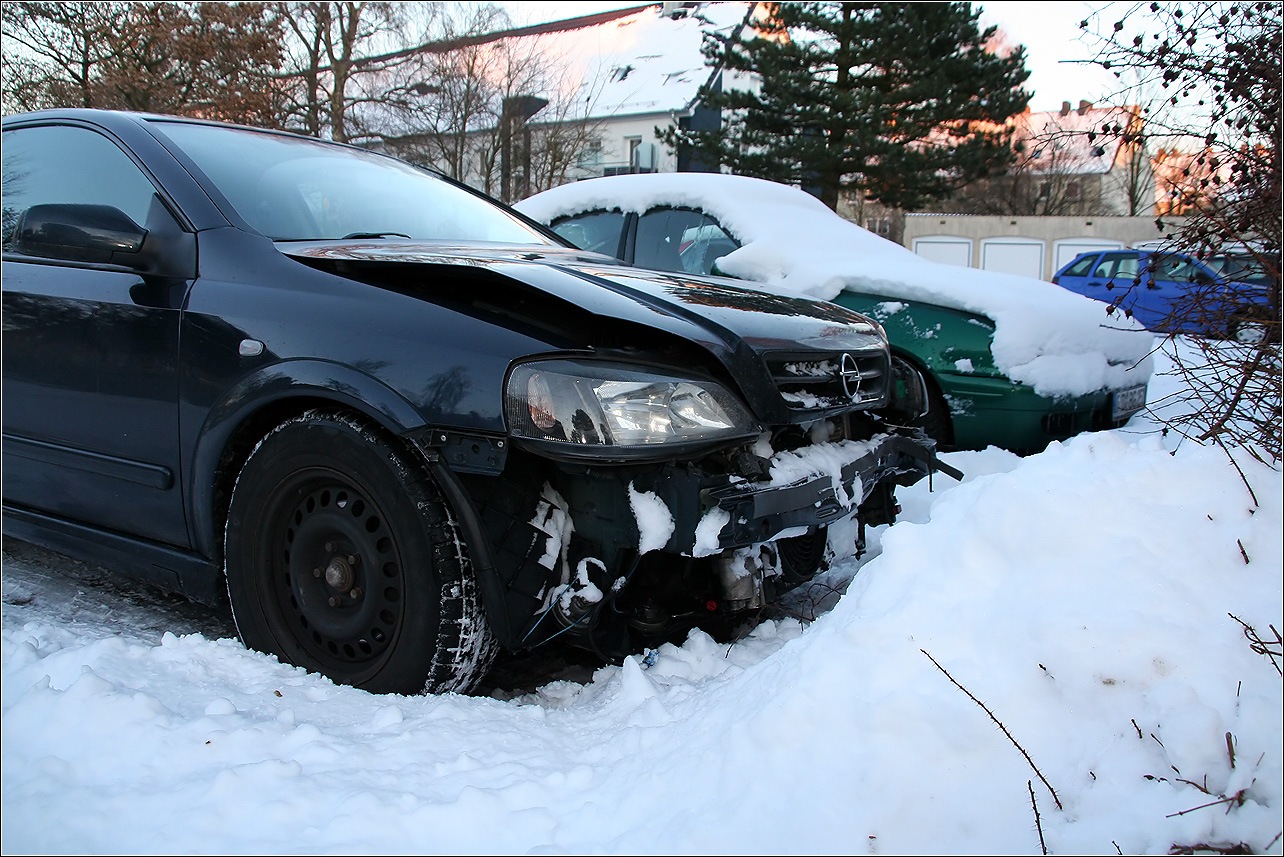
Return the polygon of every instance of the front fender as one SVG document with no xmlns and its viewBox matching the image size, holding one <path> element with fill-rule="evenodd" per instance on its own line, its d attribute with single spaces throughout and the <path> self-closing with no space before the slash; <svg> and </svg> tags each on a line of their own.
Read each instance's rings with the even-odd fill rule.
<svg viewBox="0 0 1284 857">
<path fill-rule="evenodd" d="M 394 434 L 402 434 L 426 427 L 422 415 L 402 396 L 377 379 L 346 366 L 329 361 L 310 359 L 293 359 L 264 366 L 237 380 L 208 410 L 200 426 L 186 470 L 190 477 L 188 481 L 194 546 L 202 554 L 211 558 L 219 555 L 221 492 L 231 488 L 220 472 L 226 453 L 243 427 L 255 426 L 265 420 L 274 424 L 287 413 L 301 408 L 330 403 L 364 415 Z M 258 431 L 265 432 L 273 426 L 263 425 Z"/>
</svg>

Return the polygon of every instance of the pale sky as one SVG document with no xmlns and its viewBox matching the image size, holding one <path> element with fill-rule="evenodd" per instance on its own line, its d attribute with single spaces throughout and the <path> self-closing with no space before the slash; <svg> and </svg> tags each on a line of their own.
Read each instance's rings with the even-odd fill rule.
<svg viewBox="0 0 1284 857">
<path fill-rule="evenodd" d="M 1033 93 L 1030 108 L 1037 111 L 1058 109 L 1065 100 L 1077 105 L 1080 99 L 1102 103 L 1117 83 L 1111 74 L 1097 66 L 1075 61 L 1091 59 L 1089 45 L 1081 40 L 1080 21 L 1092 17 L 1096 10 L 1128 8 L 1133 4 L 1068 0 L 1035 3 L 1029 0 L 994 0 L 973 5 L 982 9 L 982 26 L 997 25 L 1015 42 L 1026 45 L 1027 67 L 1033 72 L 1026 85 Z M 552 2 L 545 0 L 510 0 L 502 3 L 518 25 L 557 20 L 644 4 L 639 0 Z"/>
</svg>

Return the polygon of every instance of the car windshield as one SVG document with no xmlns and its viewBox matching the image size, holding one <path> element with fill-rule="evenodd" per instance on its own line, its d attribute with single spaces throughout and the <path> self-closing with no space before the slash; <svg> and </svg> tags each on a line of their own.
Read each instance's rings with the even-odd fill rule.
<svg viewBox="0 0 1284 857">
<path fill-rule="evenodd" d="M 385 237 L 451 241 L 475 241 L 548 245 L 554 242 L 495 204 L 418 168 L 374 153 L 276 133 L 184 122 L 158 121 L 153 125 L 189 157 L 252 228 L 275 241 Z"/>
</svg>

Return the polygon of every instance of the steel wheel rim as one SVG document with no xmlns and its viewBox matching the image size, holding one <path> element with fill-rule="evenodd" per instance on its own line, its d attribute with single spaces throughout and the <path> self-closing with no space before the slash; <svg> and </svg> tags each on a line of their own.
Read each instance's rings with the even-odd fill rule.
<svg viewBox="0 0 1284 857">
<path fill-rule="evenodd" d="M 302 650 L 323 670 L 350 672 L 384 659 L 402 626 L 405 596 L 402 558 L 385 513 L 360 487 L 332 473 L 300 475 L 281 494 L 268 534 L 271 553 L 271 587 L 279 615 Z"/>
</svg>

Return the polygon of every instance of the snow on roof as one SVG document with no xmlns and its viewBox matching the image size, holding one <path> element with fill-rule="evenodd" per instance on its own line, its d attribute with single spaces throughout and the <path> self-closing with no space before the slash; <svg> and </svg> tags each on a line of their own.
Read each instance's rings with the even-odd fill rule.
<svg viewBox="0 0 1284 857">
<path fill-rule="evenodd" d="M 602 119 L 621 115 L 682 112 L 690 108 L 699 88 L 712 74 L 701 51 L 705 32 L 715 32 L 724 37 L 741 26 L 756 3 L 746 2 L 702 2 L 679 16 L 664 15 L 660 4 L 615 20 L 523 38 L 536 39 L 541 55 L 558 57 L 560 62 L 573 69 L 580 86 L 575 100 L 585 106 L 577 118 Z"/>
<path fill-rule="evenodd" d="M 986 317 L 996 324 L 991 347 L 996 364 L 1002 372 L 1046 395 L 1078 395 L 1150 376 L 1153 337 L 1131 319 L 1106 316 L 1106 305 L 1037 279 L 932 262 L 833 213 L 818 199 L 794 187 L 747 177 L 704 173 L 629 175 L 592 179 L 553 188 L 516 204 L 517 210 L 546 224 L 554 217 L 600 209 L 642 213 L 660 205 L 696 207 L 716 218 L 743 246 L 719 260 L 719 268 L 728 275 L 801 295 L 832 301 L 843 289 L 890 298 L 935 304 Z"/>
</svg>

